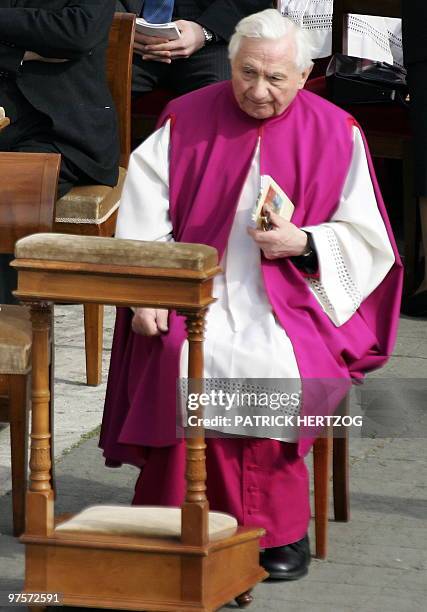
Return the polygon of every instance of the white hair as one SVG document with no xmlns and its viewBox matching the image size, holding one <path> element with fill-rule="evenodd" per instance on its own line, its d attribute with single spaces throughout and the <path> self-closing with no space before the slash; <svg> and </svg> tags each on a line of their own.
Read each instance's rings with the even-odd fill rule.
<svg viewBox="0 0 427 612">
<path fill-rule="evenodd" d="M 267 9 L 262 11 L 248 16 L 242 19 L 237 25 L 234 33 L 229 42 L 229 59 L 233 61 L 239 49 L 241 41 L 243 37 L 264 39 L 271 40 L 277 40 L 291 36 L 295 44 L 295 63 L 298 70 L 303 71 L 312 66 L 312 51 L 310 41 L 307 32 L 301 28 L 288 18 L 282 16 L 278 10 L 274 9 Z"/>
</svg>

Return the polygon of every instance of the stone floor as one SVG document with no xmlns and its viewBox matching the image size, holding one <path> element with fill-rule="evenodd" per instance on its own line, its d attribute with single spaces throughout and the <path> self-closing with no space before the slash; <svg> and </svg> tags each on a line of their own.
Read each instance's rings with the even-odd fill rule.
<svg viewBox="0 0 427 612">
<path fill-rule="evenodd" d="M 361 612 L 420 612 L 427 609 L 427 450 L 425 420 L 427 400 L 419 379 L 427 379 L 427 322 L 402 318 L 395 352 L 387 367 L 377 374 L 396 397 L 403 388 L 403 398 L 411 399 L 405 390 L 413 379 L 422 390 L 415 395 L 418 412 L 414 427 L 410 428 L 411 438 L 393 437 L 351 438 L 351 522 L 346 524 L 330 522 L 329 555 L 325 562 L 313 559 L 308 577 L 294 583 L 263 583 L 254 590 L 255 600 L 249 609 L 253 612 L 269 611 L 306 612 L 354 611 Z M 117 470 L 105 469 L 97 444 L 98 428 L 102 412 L 105 383 L 96 389 L 84 386 L 84 360 L 81 307 L 65 306 L 56 309 L 56 403 L 55 418 L 58 494 L 57 511 L 73 511 L 90 504 L 102 502 L 129 503 L 136 474 L 133 468 L 128 467 Z M 11 508 L 8 428 L 0 430 L 0 602 L 4 603 L 6 593 L 20 591 L 23 578 L 23 546 L 11 536 Z M 105 323 L 105 347 L 110 346 L 114 312 L 108 310 Z M 104 357 L 104 382 L 110 353 L 106 347 Z"/>
</svg>

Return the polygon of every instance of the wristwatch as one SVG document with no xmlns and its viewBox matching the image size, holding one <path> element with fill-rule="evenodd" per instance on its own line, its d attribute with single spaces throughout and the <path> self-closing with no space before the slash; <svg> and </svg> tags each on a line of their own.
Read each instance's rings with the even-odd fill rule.
<svg viewBox="0 0 427 612">
<path fill-rule="evenodd" d="M 307 242 L 305 250 L 300 256 L 301 257 L 311 257 L 315 249 L 313 239 L 311 233 L 302 230 L 307 236 Z"/>
<path fill-rule="evenodd" d="M 209 30 L 203 26 L 201 26 L 202 28 L 205 39 L 205 45 L 208 45 L 215 41 L 215 38 L 213 33 Z"/>
<path fill-rule="evenodd" d="M 307 235 L 307 244 L 304 253 L 298 256 L 294 256 L 290 258 L 291 260 L 297 268 L 307 274 L 317 274 L 319 265 L 315 246 L 313 238 L 311 233 L 303 230 Z"/>
</svg>

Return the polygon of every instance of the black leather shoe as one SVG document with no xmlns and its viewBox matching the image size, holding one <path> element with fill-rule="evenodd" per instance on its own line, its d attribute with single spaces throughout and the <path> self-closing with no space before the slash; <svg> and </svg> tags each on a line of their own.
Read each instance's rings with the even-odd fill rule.
<svg viewBox="0 0 427 612">
<path fill-rule="evenodd" d="M 427 317 L 427 289 L 418 293 L 414 294 L 402 302 L 401 311 L 403 314 L 412 317 Z"/>
<path fill-rule="evenodd" d="M 260 554 L 260 563 L 265 570 L 269 573 L 269 578 L 273 580 L 296 580 L 305 576 L 308 572 L 308 566 L 311 561 L 308 534 L 304 538 L 294 543 L 278 547 L 268 548 Z"/>
</svg>

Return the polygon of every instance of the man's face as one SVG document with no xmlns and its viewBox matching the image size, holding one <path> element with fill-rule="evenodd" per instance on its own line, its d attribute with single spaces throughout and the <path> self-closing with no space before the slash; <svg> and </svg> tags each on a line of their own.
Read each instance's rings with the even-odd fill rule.
<svg viewBox="0 0 427 612">
<path fill-rule="evenodd" d="M 288 107 L 298 92 L 304 85 L 309 73 L 310 68 L 303 72 L 299 71 L 295 65 L 295 50 L 293 41 L 285 39 L 271 40 L 243 37 L 238 51 L 232 63 L 232 84 L 235 97 L 240 108 L 250 116 L 259 119 L 265 119 L 279 115 Z"/>
</svg>

